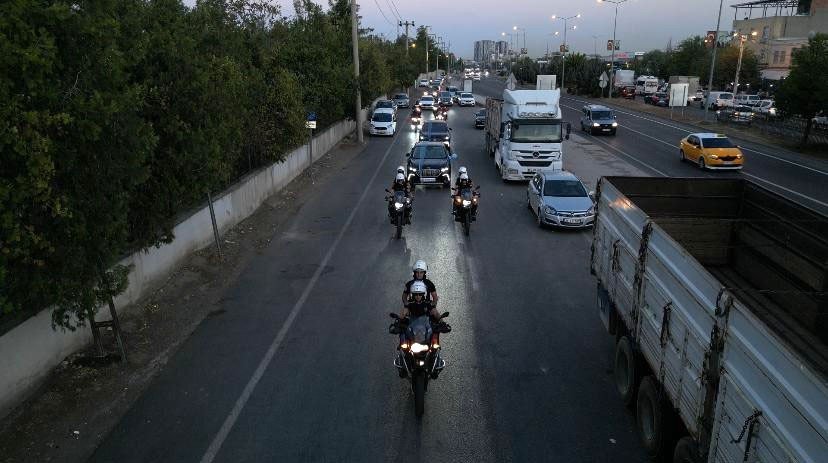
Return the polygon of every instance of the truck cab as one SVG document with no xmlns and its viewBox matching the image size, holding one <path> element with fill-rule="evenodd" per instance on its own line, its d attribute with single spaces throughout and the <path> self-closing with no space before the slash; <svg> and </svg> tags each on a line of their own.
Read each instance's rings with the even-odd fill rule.
<svg viewBox="0 0 828 463">
<path fill-rule="evenodd" d="M 487 99 L 486 138 L 486 147 L 500 172 L 503 180 L 528 180 L 534 177 L 536 173 L 545 170 L 560 170 L 562 166 L 562 141 L 569 138 L 571 126 L 562 122 L 559 102 L 560 90 L 504 90 L 504 91 L 502 100 L 491 98 Z"/>
</svg>

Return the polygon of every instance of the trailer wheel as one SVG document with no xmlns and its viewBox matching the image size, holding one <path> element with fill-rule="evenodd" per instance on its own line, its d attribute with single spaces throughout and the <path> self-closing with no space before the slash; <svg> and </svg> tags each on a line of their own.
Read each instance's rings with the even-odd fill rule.
<svg viewBox="0 0 828 463">
<path fill-rule="evenodd" d="M 651 459 L 662 460 L 667 453 L 666 449 L 669 440 L 668 433 L 669 423 L 668 412 L 664 402 L 661 398 L 660 386 L 653 376 L 646 376 L 641 382 L 639 387 L 636 406 L 637 426 L 641 437 L 642 443 Z"/>
<path fill-rule="evenodd" d="M 614 377 L 616 386 L 624 404 L 630 408 L 636 402 L 637 385 L 638 381 L 636 363 L 636 359 L 632 343 L 627 336 L 622 336 L 616 346 L 614 368 Z"/>
<path fill-rule="evenodd" d="M 673 463 L 701 463 L 698 450 L 698 446 L 695 440 L 689 436 L 685 436 L 679 440 L 675 448 L 673 456 Z"/>
</svg>

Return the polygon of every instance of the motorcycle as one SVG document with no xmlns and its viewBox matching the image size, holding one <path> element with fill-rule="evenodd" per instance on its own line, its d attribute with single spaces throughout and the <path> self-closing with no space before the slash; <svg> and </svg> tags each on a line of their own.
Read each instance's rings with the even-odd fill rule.
<svg viewBox="0 0 828 463">
<path fill-rule="evenodd" d="M 444 312 L 438 321 L 433 322 L 428 315 L 411 318 L 402 318 L 393 312 L 388 315 L 395 320 L 389 328 L 389 333 L 400 335 L 400 343 L 394 362 L 401 378 L 409 378 L 411 383 L 415 402 L 415 412 L 417 417 L 421 417 L 424 412 L 424 395 L 427 390 L 429 380 L 438 378 L 439 373 L 445 368 L 446 362 L 440 357 L 439 333 L 447 333 L 451 332 L 451 326 L 441 320 L 449 316 L 449 312 Z"/>
<path fill-rule="evenodd" d="M 406 219 L 410 219 L 411 213 L 411 198 L 408 197 L 404 191 L 396 191 L 392 192 L 386 189 L 386 192 L 393 193 L 385 198 L 390 203 L 388 208 L 391 222 L 396 228 L 395 238 L 400 240 L 402 233 L 402 227 L 407 223 Z"/>
<path fill-rule="evenodd" d="M 419 129 L 419 127 L 423 122 L 423 116 L 421 108 L 417 106 L 412 110 L 410 118 L 411 122 L 414 127 L 415 131 Z"/>
<path fill-rule="evenodd" d="M 446 121 L 447 121 L 448 115 L 448 109 L 444 107 L 439 107 L 436 112 L 435 115 L 435 120 Z"/>
<path fill-rule="evenodd" d="M 469 237 L 471 222 L 476 221 L 478 203 L 480 195 L 478 191 L 480 187 L 473 188 L 468 187 L 460 189 L 459 193 L 453 196 L 453 208 L 454 220 L 462 223 L 465 235 Z"/>
</svg>

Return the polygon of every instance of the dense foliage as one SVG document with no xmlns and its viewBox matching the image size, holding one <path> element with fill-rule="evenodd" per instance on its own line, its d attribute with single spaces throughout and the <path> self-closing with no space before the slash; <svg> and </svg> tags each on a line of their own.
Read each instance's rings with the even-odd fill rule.
<svg viewBox="0 0 828 463">
<path fill-rule="evenodd" d="M 828 34 L 817 34 L 809 40 L 809 44 L 795 52 L 792 57 L 792 65 L 790 75 L 783 82 L 777 97 L 777 104 L 783 113 L 799 115 L 805 120 L 806 124 L 800 144 L 803 148 L 807 143 L 813 124 L 814 117 L 821 111 L 825 111 L 828 106 L 828 88 L 820 78 L 828 67 Z"/>
<path fill-rule="evenodd" d="M 207 191 L 219 192 L 247 172 L 276 161 L 306 138 L 304 116 L 307 111 L 317 111 L 321 128 L 354 114 L 354 91 L 349 0 L 331 0 L 324 10 L 311 0 L 295 0 L 296 15 L 288 19 L 268 0 L 200 0 L 191 9 L 178 0 L 10 0 L 0 3 L 0 314 L 31 313 L 53 306 L 53 325 L 72 329 L 83 322 L 102 301 L 124 289 L 126 269 L 110 266 L 126 253 L 172 241 L 177 215 L 203 202 Z M 365 37 L 361 39 L 362 93 L 364 103 L 416 78 L 415 53 L 408 60 L 403 46 Z"/>
</svg>

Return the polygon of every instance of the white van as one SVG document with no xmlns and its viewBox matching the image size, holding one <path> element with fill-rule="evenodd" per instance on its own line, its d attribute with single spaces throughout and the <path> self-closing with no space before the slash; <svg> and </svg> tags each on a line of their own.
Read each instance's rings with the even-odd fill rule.
<svg viewBox="0 0 828 463">
<path fill-rule="evenodd" d="M 722 107 L 728 107 L 733 106 L 734 95 L 731 92 L 715 91 L 708 92 L 708 93 L 703 101 L 704 105 L 705 105 L 710 109 L 716 110 Z"/>
<path fill-rule="evenodd" d="M 761 100 L 759 96 L 755 94 L 750 95 L 748 94 L 738 94 L 734 96 L 734 104 L 738 105 L 755 106 Z"/>
<path fill-rule="evenodd" d="M 655 93 L 658 91 L 659 79 L 654 76 L 639 76 L 636 80 L 635 87 L 636 85 L 636 95 L 647 95 Z"/>
</svg>

